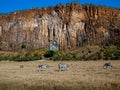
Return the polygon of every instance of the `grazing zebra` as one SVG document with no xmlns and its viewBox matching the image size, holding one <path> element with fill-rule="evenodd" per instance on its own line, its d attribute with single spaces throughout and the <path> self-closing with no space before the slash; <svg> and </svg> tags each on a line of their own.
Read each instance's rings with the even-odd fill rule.
<svg viewBox="0 0 120 90">
<path fill-rule="evenodd" d="M 45 64 L 42 64 L 38 65 L 38 66 L 41 71 L 45 70 L 44 71 L 48 68 L 49 68 L 49 65 Z"/>
<path fill-rule="evenodd" d="M 111 62 L 107 62 L 109 63 L 105 63 L 103 66 L 104 70 L 105 69 L 113 67 Z"/>
<path fill-rule="evenodd" d="M 68 70 L 68 66 L 69 68 L 68 64 L 65 64 L 62 63 L 58 64 L 58 67 L 60 71 L 63 70 Z"/>
</svg>

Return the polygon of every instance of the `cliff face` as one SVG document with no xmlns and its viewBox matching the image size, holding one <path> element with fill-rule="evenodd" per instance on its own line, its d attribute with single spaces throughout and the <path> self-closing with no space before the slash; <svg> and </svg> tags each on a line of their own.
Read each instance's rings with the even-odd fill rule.
<svg viewBox="0 0 120 90">
<path fill-rule="evenodd" d="M 9 51 L 7 50 L 13 51 L 28 50 L 40 48 L 46 48 L 54 50 L 59 50 L 71 48 L 75 48 L 79 46 L 88 44 L 97 45 L 103 44 L 101 45 L 110 44 L 120 44 L 120 10 L 117 9 L 100 6 L 86 5 L 82 5 L 75 3 L 70 3 L 72 4 L 64 5 L 59 5 L 54 7 L 38 9 L 33 9 L 25 11 L 14 12 L 14 13 L 4 15 L 0 15 L 0 50 Z"/>
</svg>

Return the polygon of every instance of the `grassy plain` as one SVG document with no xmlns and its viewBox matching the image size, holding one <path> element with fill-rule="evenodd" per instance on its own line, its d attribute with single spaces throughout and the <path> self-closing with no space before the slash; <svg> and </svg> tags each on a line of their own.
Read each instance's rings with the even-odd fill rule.
<svg viewBox="0 0 120 90">
<path fill-rule="evenodd" d="M 101 60 L 97 61 L 54 61 L 41 60 L 37 61 L 21 62 L 5 61 L 1 61 L 0 64 L 0 90 L 120 90 L 120 61 L 105 61 Z M 57 66 L 60 62 L 69 64 L 69 70 L 67 71 L 59 71 Z M 48 70 L 44 71 L 37 71 L 39 70 L 38 65 L 41 64 L 45 64 L 43 63 L 50 65 L 50 67 Z M 113 66 L 113 68 L 109 69 L 103 69 L 103 67 L 102 67 L 105 62 L 112 62 Z M 24 65 L 24 68 L 20 68 L 20 65 Z"/>
</svg>

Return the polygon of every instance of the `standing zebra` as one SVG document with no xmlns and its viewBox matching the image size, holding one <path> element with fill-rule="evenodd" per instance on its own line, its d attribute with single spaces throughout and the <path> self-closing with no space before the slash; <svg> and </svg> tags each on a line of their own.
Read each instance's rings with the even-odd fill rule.
<svg viewBox="0 0 120 90">
<path fill-rule="evenodd" d="M 49 69 L 49 65 L 45 64 L 42 64 L 38 65 L 38 66 L 41 72 L 42 71 L 44 70 L 45 71 L 48 67 Z"/>
<path fill-rule="evenodd" d="M 68 70 L 68 66 L 69 68 L 68 64 L 65 64 L 62 63 L 58 64 L 58 67 L 60 71 L 64 70 Z"/>
<path fill-rule="evenodd" d="M 104 70 L 105 69 L 113 67 L 112 63 L 110 62 L 106 63 L 103 65 Z"/>
</svg>

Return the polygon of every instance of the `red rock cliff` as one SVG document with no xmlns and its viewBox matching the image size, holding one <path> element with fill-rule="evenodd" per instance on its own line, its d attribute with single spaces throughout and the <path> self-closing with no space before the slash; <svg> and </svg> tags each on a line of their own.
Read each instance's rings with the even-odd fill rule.
<svg viewBox="0 0 120 90">
<path fill-rule="evenodd" d="M 23 49 L 28 50 L 40 48 L 46 48 L 54 50 L 58 50 L 70 48 L 75 48 L 78 46 L 89 44 L 91 45 L 120 44 L 120 10 L 118 9 L 110 8 L 101 6 L 87 5 L 83 5 L 76 3 L 70 3 L 72 4 L 62 5 L 58 5 L 54 7 L 38 9 L 32 9 L 24 11 L 19 11 L 12 13 L 4 15 L 0 15 L 0 50 L 9 51 L 19 51 Z"/>
</svg>

